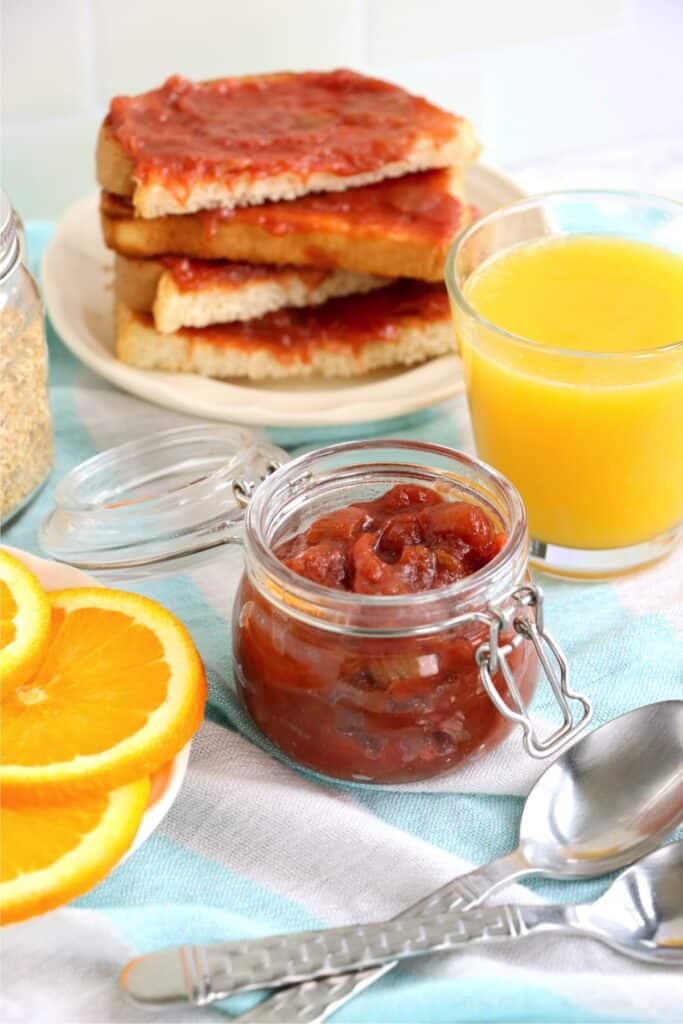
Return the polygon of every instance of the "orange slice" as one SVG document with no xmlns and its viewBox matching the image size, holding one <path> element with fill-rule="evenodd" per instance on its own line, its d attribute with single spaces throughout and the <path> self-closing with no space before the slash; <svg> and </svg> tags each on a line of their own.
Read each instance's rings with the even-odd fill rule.
<svg viewBox="0 0 683 1024">
<path fill-rule="evenodd" d="M 0 549 L 0 681 L 2 694 L 27 680 L 35 671 L 40 663 L 49 638 L 50 612 L 50 602 L 34 574 L 6 550 Z"/>
<path fill-rule="evenodd" d="M 147 804 L 150 786 L 149 779 L 142 779 L 115 790 L 86 798 L 75 805 L 45 807 L 27 806 L 19 808 L 4 807 L 0 813 L 1 844 L 0 877 L 0 921 L 3 925 L 19 921 L 51 909 L 85 892 L 102 879 L 118 861 L 134 839 Z"/>
<path fill-rule="evenodd" d="M 0 780 L 4 800 L 15 805 L 72 801 L 87 793 L 101 792 L 154 773 L 179 752 L 200 725 L 207 693 L 203 666 L 188 631 L 171 613 L 149 598 L 114 590 L 87 588 L 51 592 L 52 607 L 51 634 L 44 660 L 34 676 L 3 698 L 0 726 Z"/>
</svg>

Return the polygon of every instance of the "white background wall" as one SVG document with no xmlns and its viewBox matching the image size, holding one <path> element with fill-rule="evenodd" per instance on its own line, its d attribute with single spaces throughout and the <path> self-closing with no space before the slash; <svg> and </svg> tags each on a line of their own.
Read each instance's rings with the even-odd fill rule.
<svg viewBox="0 0 683 1024">
<path fill-rule="evenodd" d="M 631 146 L 636 161 L 640 148 L 665 141 L 671 165 L 666 179 L 668 190 L 683 197 L 683 0 L 2 0 L 2 181 L 22 216 L 55 218 L 68 202 L 94 187 L 92 157 L 97 128 L 111 95 L 152 88 L 173 72 L 202 77 L 266 70 L 351 66 L 394 80 L 474 121 L 488 158 L 511 169 L 541 159 L 554 158 L 554 186 L 591 184 L 616 147 Z"/>
</svg>

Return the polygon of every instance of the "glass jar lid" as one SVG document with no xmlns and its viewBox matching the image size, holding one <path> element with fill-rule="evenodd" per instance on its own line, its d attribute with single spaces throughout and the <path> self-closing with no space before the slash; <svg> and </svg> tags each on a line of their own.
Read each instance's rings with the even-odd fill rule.
<svg viewBox="0 0 683 1024">
<path fill-rule="evenodd" d="M 211 557 L 222 544 L 239 542 L 245 500 L 262 479 L 288 458 L 285 452 L 245 429 L 215 422 L 170 429 L 109 449 L 81 463 L 60 481 L 55 490 L 55 506 L 42 523 L 39 535 L 41 546 L 52 557 L 109 579 L 130 579 L 180 572 Z"/>
</svg>

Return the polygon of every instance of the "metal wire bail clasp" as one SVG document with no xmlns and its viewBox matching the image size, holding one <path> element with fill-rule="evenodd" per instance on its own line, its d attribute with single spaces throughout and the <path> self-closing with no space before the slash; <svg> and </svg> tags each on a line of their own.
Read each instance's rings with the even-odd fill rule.
<svg viewBox="0 0 683 1024">
<path fill-rule="evenodd" d="M 543 617 L 543 592 L 537 584 L 527 583 L 516 589 L 512 595 L 512 607 L 505 612 L 493 607 L 488 608 L 489 638 L 479 646 L 475 654 L 481 681 L 488 695 L 500 713 L 521 726 L 526 750 L 533 758 L 544 758 L 556 753 L 571 742 L 586 727 L 592 716 L 592 706 L 586 697 L 571 690 L 568 684 L 568 666 L 563 654 L 544 628 Z M 507 658 L 520 642 L 530 642 L 534 648 L 544 675 L 550 685 L 562 716 L 562 722 L 554 732 L 542 740 L 530 718 Z M 499 670 L 502 674 L 512 706 L 505 701 L 494 684 L 493 677 Z M 517 636 L 503 646 L 499 645 L 500 632 L 512 628 Z M 577 702 L 580 708 L 579 716 L 575 722 L 571 701 Z"/>
<path fill-rule="evenodd" d="M 259 484 L 252 479 L 240 478 L 234 480 L 232 484 L 233 495 L 238 506 L 243 509 L 247 507 L 256 488 Z M 275 471 L 281 467 L 282 463 L 276 459 L 271 459 L 267 464 L 263 473 L 259 478 L 259 482 L 264 480 Z"/>
</svg>

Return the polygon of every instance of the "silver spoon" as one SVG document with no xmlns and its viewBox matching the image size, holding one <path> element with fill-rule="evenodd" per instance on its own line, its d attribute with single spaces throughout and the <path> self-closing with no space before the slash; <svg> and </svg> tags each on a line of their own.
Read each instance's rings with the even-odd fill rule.
<svg viewBox="0 0 683 1024">
<path fill-rule="evenodd" d="M 425 919 L 411 918 L 276 936 L 270 938 L 167 950 L 132 962 L 123 973 L 123 985 L 133 997 L 143 1002 L 185 1000 L 201 1005 L 241 992 L 291 984 L 318 977 L 330 977 L 347 970 L 364 970 L 390 961 L 452 950 L 466 944 L 516 939 L 539 931 L 592 936 L 624 955 L 662 965 L 683 967 L 683 840 L 660 849 L 624 871 L 593 905 L 511 905 L 450 912 Z"/>
<path fill-rule="evenodd" d="M 666 701 L 636 709 L 604 725 L 578 741 L 546 770 L 527 797 L 520 825 L 520 842 L 516 851 L 451 882 L 403 912 L 398 919 L 425 918 L 451 910 L 477 906 L 496 888 L 531 873 L 557 878 L 593 877 L 616 870 L 653 851 L 683 820 L 683 701 Z M 294 987 L 275 994 L 239 1018 L 243 1021 L 267 1023 L 297 1020 L 305 1024 L 321 1021 L 393 967 L 392 963 Z M 178 950 L 155 953 L 133 962 L 124 969 L 120 983 L 140 1001 L 157 1002 L 178 999 L 212 999 L 201 984 L 181 991 L 171 983 L 165 996 L 163 976 L 156 976 L 155 966 L 170 953 L 181 959 Z M 186 947 L 181 958 L 188 963 L 204 957 L 200 947 Z"/>
</svg>

